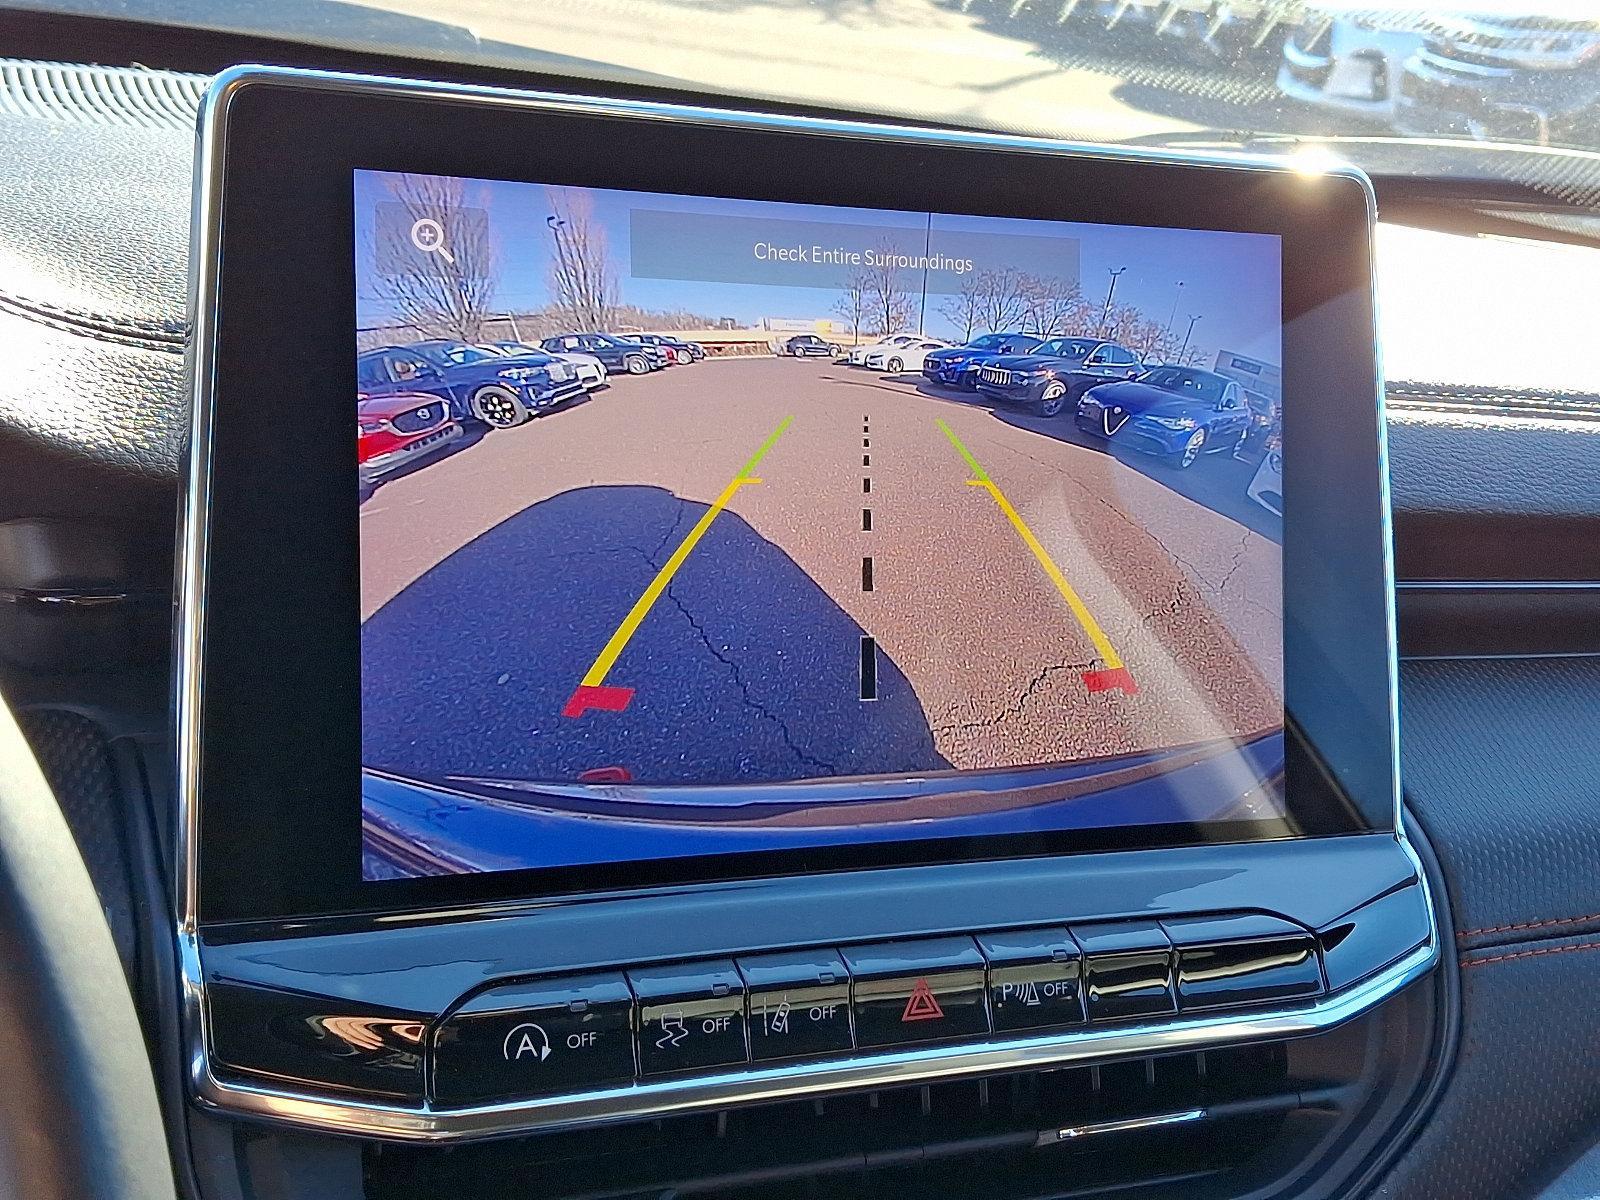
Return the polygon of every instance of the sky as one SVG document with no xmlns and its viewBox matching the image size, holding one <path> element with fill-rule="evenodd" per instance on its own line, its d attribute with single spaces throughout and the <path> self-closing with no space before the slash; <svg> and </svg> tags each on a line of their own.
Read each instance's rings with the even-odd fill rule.
<svg viewBox="0 0 1600 1200">
<path fill-rule="evenodd" d="M 1115 304 L 1135 304 L 1156 320 L 1184 330 L 1189 316 L 1199 314 L 1196 343 L 1281 363 L 1281 280 L 1279 238 L 1267 235 L 904 212 L 591 189 L 570 189 L 589 193 L 596 220 L 604 227 L 623 303 L 653 310 L 681 309 L 754 326 L 765 318 L 838 320 L 838 288 L 795 286 L 797 279 L 820 277 L 804 268 L 772 262 L 745 274 L 770 278 L 770 282 L 728 282 L 730 259 L 750 254 L 751 217 L 770 221 L 775 245 L 816 240 L 785 238 L 796 222 L 844 225 L 858 227 L 881 228 L 901 246 L 1002 247 L 1009 240 L 980 234 L 1075 241 L 1078 276 L 1085 295 L 1098 304 L 1104 300 L 1112 268 L 1127 268 L 1116 280 Z M 555 243 L 546 219 L 552 210 L 549 188 L 543 184 L 506 181 L 468 181 L 465 205 L 481 211 L 497 248 L 500 274 L 493 304 L 496 311 L 537 309 L 550 303 L 549 274 Z M 374 234 L 379 206 L 394 201 L 389 174 L 357 170 L 355 184 L 358 319 L 362 325 L 378 324 L 389 314 L 374 285 L 377 263 Z M 673 259 L 682 275 L 702 270 L 721 279 L 642 278 L 631 274 L 635 209 L 678 215 L 654 219 L 684 231 L 668 253 L 651 246 L 650 260 Z M 931 336 L 955 338 L 962 331 L 940 312 L 944 296 L 928 296 L 924 327 Z M 1018 252 L 1047 252 L 1049 243 L 1017 241 Z M 1069 273 L 1072 255 L 1064 251 L 1050 262 Z M 705 217 L 744 218 L 726 223 L 727 235 L 719 243 L 718 222 Z"/>
</svg>

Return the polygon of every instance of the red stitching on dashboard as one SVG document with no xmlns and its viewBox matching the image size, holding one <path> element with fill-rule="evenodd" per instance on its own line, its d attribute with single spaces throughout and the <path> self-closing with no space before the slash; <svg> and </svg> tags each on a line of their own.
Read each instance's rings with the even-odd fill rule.
<svg viewBox="0 0 1600 1200">
<path fill-rule="evenodd" d="M 1518 959 L 1547 955 L 1552 955 L 1583 950 L 1600 949 L 1600 940 L 1566 945 L 1532 949 L 1475 959 L 1465 958 L 1460 959 L 1460 967 L 1465 968 Z"/>
<path fill-rule="evenodd" d="M 1491 926 L 1466 930 L 1458 933 L 1457 938 L 1461 940 L 1478 935 L 1538 929 L 1564 925 L 1579 924 L 1590 921 L 1600 920 L 1600 913 L 1577 916 L 1546 919 L 1537 921 Z"/>
</svg>

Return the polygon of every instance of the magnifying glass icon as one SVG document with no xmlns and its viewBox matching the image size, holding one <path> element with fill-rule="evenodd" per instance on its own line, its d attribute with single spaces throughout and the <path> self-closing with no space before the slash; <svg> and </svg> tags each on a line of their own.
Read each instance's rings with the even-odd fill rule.
<svg viewBox="0 0 1600 1200">
<path fill-rule="evenodd" d="M 454 265 L 455 259 L 444 244 L 444 231 L 440 222 L 436 219 L 424 217 L 416 220 L 411 226 L 410 237 L 414 246 L 423 253 L 437 253 L 447 262 Z"/>
</svg>

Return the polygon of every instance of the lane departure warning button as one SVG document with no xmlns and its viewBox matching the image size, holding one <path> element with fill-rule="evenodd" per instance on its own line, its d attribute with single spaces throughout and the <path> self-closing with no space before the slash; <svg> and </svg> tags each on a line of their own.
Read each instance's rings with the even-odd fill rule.
<svg viewBox="0 0 1600 1200">
<path fill-rule="evenodd" d="M 897 1045 L 983 1035 L 990 1031 L 985 999 L 984 959 L 970 937 L 954 937 L 851 947 L 842 952 L 852 977 L 852 997 L 858 1046 L 865 1047 Z"/>
</svg>

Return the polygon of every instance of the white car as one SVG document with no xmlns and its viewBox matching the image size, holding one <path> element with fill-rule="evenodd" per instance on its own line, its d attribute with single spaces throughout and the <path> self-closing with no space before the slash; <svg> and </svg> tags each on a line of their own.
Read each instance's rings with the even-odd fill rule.
<svg viewBox="0 0 1600 1200">
<path fill-rule="evenodd" d="M 573 365 L 576 370 L 577 377 L 587 392 L 593 392 L 607 385 L 608 375 L 606 368 L 600 359 L 589 354 L 576 352 L 556 352 L 545 350 L 540 347 L 507 340 L 482 345 L 481 348 L 503 355 L 512 356 L 529 353 L 541 353 Z"/>
<path fill-rule="evenodd" d="M 1330 2 L 1307 8 L 1304 19 L 1285 40 L 1276 86 L 1288 97 L 1319 107 L 1385 121 L 1393 116 L 1404 63 L 1424 43 L 1423 20 L 1415 13 L 1382 15 L 1369 7 L 1347 12 L 1353 7 Z"/>
<path fill-rule="evenodd" d="M 883 338 L 875 343 L 853 347 L 846 355 L 845 361 L 848 365 L 857 366 L 865 365 L 867 357 L 874 352 L 901 348 L 913 342 L 923 340 L 922 334 L 900 334 Z"/>
<path fill-rule="evenodd" d="M 897 375 L 903 372 L 921 372 L 926 355 L 933 350 L 951 348 L 951 343 L 935 339 L 915 339 L 901 346 L 874 350 L 866 356 L 865 367 Z"/>
<path fill-rule="evenodd" d="M 1281 518 L 1283 514 L 1282 475 L 1282 450 L 1275 448 L 1269 451 L 1261 463 L 1247 489 L 1248 497 Z"/>
</svg>

